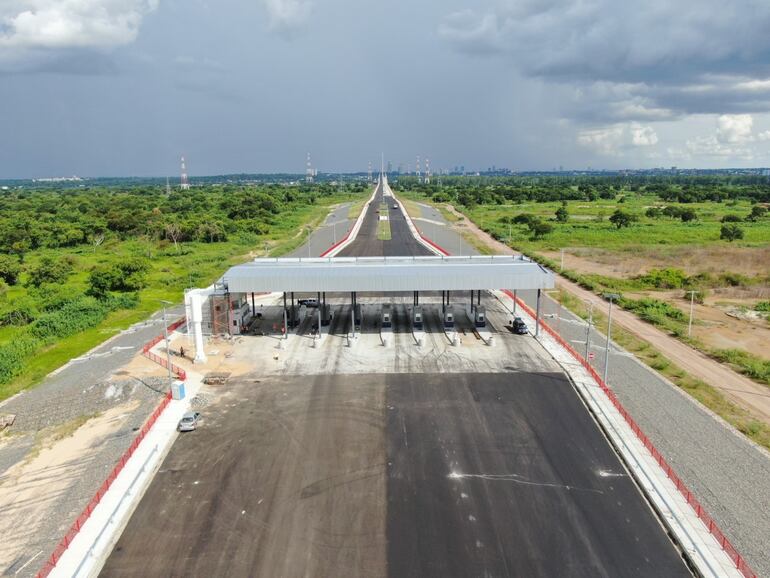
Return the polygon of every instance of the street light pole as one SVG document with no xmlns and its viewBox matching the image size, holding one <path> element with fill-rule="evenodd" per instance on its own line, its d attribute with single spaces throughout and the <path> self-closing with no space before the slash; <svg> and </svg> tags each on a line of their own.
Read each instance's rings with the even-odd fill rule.
<svg viewBox="0 0 770 578">
<path fill-rule="evenodd" d="M 589 361 L 590 345 L 590 332 L 592 324 L 592 318 L 593 302 L 588 300 L 588 316 L 586 332 L 586 338 L 585 359 Z"/>
<path fill-rule="evenodd" d="M 696 291 L 690 290 L 689 292 L 691 297 L 690 310 L 688 326 L 688 338 L 691 338 L 693 318 L 694 306 L 694 295 Z"/>
<path fill-rule="evenodd" d="M 171 364 L 170 353 L 170 344 L 168 332 L 168 327 L 166 317 L 166 305 L 170 305 L 172 302 L 160 300 L 163 305 L 163 321 L 164 335 L 166 347 L 166 356 L 168 375 L 169 385 L 172 380 Z"/>
<path fill-rule="evenodd" d="M 603 380 L 606 385 L 607 382 L 609 358 L 609 354 L 611 335 L 611 320 L 613 300 L 618 299 L 620 296 L 617 294 L 605 294 L 604 297 L 609 300 L 608 325 L 606 342 L 605 353 L 605 360 L 604 369 Z"/>
</svg>

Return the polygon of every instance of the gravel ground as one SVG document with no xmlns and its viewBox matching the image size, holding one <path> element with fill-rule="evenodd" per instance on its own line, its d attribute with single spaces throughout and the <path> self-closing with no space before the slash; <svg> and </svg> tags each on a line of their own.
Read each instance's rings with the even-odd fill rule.
<svg viewBox="0 0 770 578">
<path fill-rule="evenodd" d="M 7 431 L 11 435 L 0 447 L 0 484 L 7 469 L 27 458 L 31 449 L 36 447 L 39 431 L 69 423 L 82 416 L 95 414 L 130 401 L 138 402 L 122 429 L 94 446 L 72 467 L 83 473 L 73 477 L 66 491 L 59 493 L 44 525 L 9 567 L 0 568 L 0 575 L 33 576 L 49 555 L 67 529 L 89 501 L 134 437 L 135 433 L 159 402 L 164 382 L 145 378 L 144 383 L 134 378 L 121 376 L 120 368 L 134 357 L 141 346 L 162 331 L 162 317 L 156 314 L 151 319 L 136 325 L 45 379 L 43 383 L 8 400 L 0 406 L 2 413 L 16 414 L 15 424 Z M 169 309 L 169 319 L 175 319 L 182 312 L 182 308 Z M 34 561 L 17 574 L 15 573 L 34 556 Z"/>
<path fill-rule="evenodd" d="M 607 379 L 626 408 L 681 478 L 693 492 L 758 575 L 770 577 L 770 453 L 751 442 L 670 382 L 613 343 Z M 555 301 L 545 297 L 541 308 L 547 322 L 580 351 L 585 347 L 586 323 L 570 312 L 560 308 Z M 429 229 L 426 223 L 418 221 L 424 234 L 455 255 L 452 249 L 464 243 L 452 228 L 434 225 Z M 594 365 L 600 372 L 603 368 L 605 336 L 594 329 L 590 338 L 595 356 Z M 430 215 L 423 209 L 425 218 L 445 223 L 439 212 L 433 209 Z M 535 292 L 522 292 L 521 297 L 534 308 Z M 466 245 L 463 250 L 476 254 L 473 248 Z"/>
</svg>

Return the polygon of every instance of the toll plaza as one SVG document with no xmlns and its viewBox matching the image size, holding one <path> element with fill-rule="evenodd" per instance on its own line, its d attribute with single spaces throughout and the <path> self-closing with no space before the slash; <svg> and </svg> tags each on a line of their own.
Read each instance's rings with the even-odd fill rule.
<svg viewBox="0 0 770 578">
<path fill-rule="evenodd" d="M 409 323 L 415 331 L 423 331 L 425 311 L 420 302 L 421 295 L 441 295 L 441 314 L 444 332 L 452 333 L 455 329 L 458 311 L 466 310 L 475 328 L 485 328 L 486 314 L 481 302 L 481 292 L 502 289 L 539 291 L 554 287 L 554 276 L 550 270 L 523 256 L 457 256 L 294 258 L 264 258 L 232 267 L 211 288 L 188 290 L 185 300 L 188 326 L 193 334 L 197 361 L 205 361 L 204 335 L 239 334 L 260 313 L 256 306 L 255 295 L 281 294 L 282 311 L 281 330 L 286 335 L 301 322 L 299 314 L 304 307 L 306 319 L 309 304 L 315 309 L 313 327 L 320 340 L 335 314 L 330 300 L 339 302 L 340 296 L 348 295 L 350 326 L 353 338 L 364 324 L 362 304 L 358 301 L 361 294 L 382 296 L 378 321 L 379 329 L 386 332 L 392 328 L 396 313 L 386 301 L 389 295 L 412 294 L 412 305 L 409 309 Z M 313 295 L 303 299 L 298 295 Z"/>
</svg>

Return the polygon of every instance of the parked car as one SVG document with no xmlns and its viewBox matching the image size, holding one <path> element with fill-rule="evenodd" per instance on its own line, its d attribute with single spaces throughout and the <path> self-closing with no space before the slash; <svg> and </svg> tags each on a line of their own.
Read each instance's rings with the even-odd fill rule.
<svg viewBox="0 0 770 578">
<path fill-rule="evenodd" d="M 300 299 L 299 298 L 298 303 L 301 307 L 303 305 L 310 308 L 311 307 L 318 307 L 318 300 L 315 298 L 306 298 L 304 299 Z"/>
<path fill-rule="evenodd" d="M 185 432 L 192 431 L 196 430 L 201 417 L 201 414 L 198 412 L 186 412 L 183 416 L 179 422 L 177 428 L 178 432 Z"/>
<path fill-rule="evenodd" d="M 528 327 L 524 321 L 520 317 L 516 317 L 512 322 L 512 331 L 516 334 L 524 335 L 528 333 Z"/>
</svg>

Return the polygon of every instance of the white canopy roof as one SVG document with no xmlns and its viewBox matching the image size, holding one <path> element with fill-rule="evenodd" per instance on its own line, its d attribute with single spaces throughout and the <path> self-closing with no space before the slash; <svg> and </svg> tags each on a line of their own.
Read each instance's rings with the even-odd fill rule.
<svg viewBox="0 0 770 578">
<path fill-rule="evenodd" d="M 485 290 L 502 289 L 542 289 L 554 287 L 554 277 L 551 271 L 532 261 L 521 256 L 446 256 L 421 257 L 268 258 L 257 259 L 252 262 L 232 267 L 220 280 L 230 293 L 271 292 L 374 292 Z"/>
</svg>

